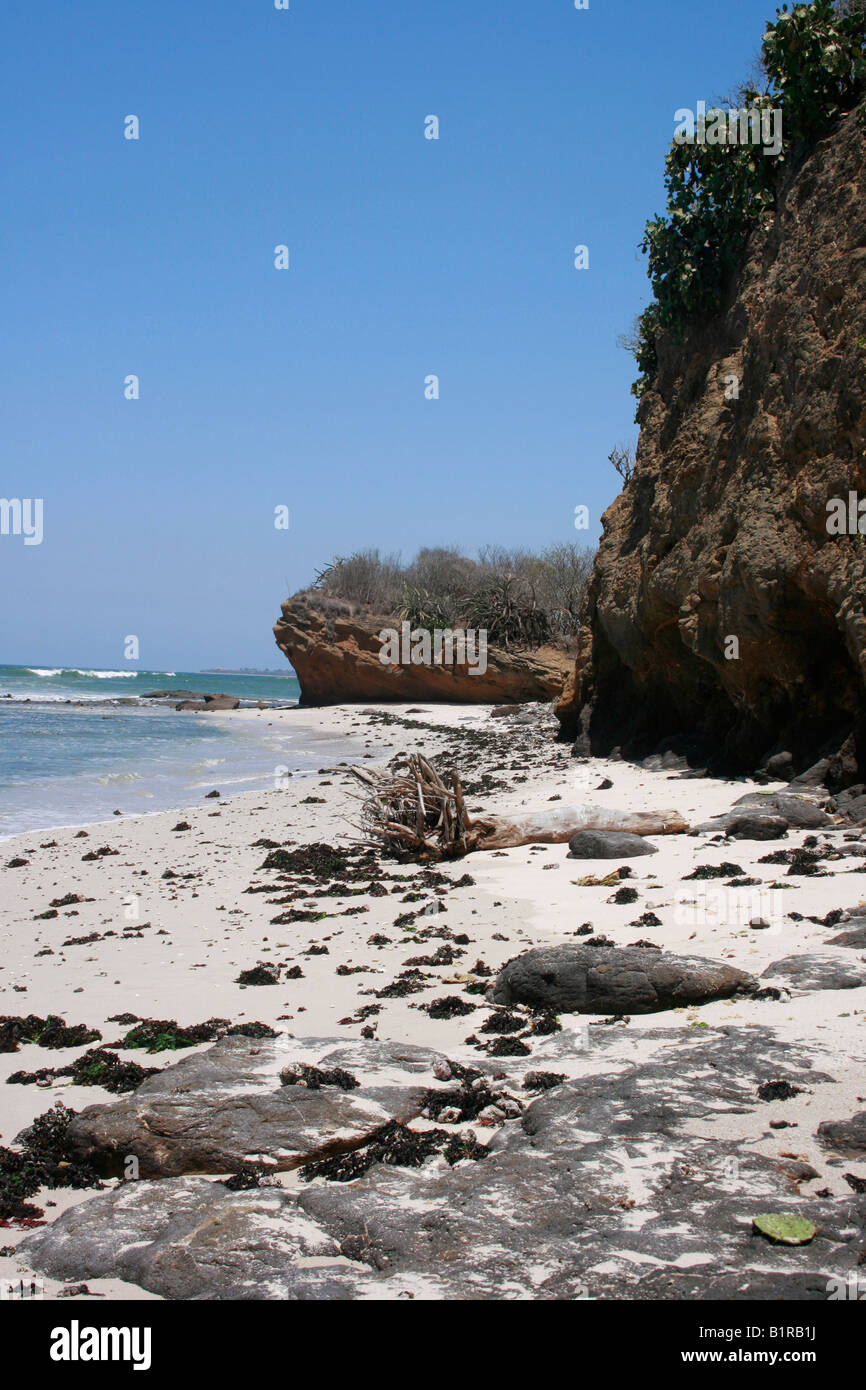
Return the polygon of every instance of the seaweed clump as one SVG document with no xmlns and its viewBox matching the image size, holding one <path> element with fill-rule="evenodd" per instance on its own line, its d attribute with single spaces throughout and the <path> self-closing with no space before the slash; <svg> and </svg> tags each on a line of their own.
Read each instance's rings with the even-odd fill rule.
<svg viewBox="0 0 866 1390">
<path fill-rule="evenodd" d="M 27 1225 L 39 1223 L 44 1215 L 43 1211 L 26 1200 L 44 1186 L 53 1188 L 66 1187 L 78 1189 L 103 1186 L 94 1169 L 74 1156 L 69 1150 L 67 1136 L 68 1127 L 76 1112 L 59 1104 L 35 1119 L 20 1137 L 20 1151 L 0 1147 L 0 1224 L 8 1224 L 10 1219 Z"/>
<path fill-rule="evenodd" d="M 421 1167 L 433 1154 L 442 1154 L 451 1165 L 465 1158 L 477 1160 L 486 1156 L 487 1150 L 470 1134 L 454 1136 L 441 1129 L 414 1131 L 397 1121 L 392 1121 L 375 1131 L 367 1145 L 348 1153 L 306 1164 L 299 1169 L 299 1176 L 307 1182 L 319 1176 L 336 1182 L 349 1182 L 363 1175 L 376 1163 L 405 1167 Z"/>
<path fill-rule="evenodd" d="M 134 1027 L 112 1046 L 133 1049 L 143 1049 L 152 1053 L 194 1046 L 204 1042 L 216 1041 L 230 1031 L 230 1019 L 213 1018 L 201 1024 L 182 1027 L 174 1020 L 143 1019 L 137 1022 Z M 238 1025 L 239 1030 L 253 1025 Z"/>
<path fill-rule="evenodd" d="M 275 985 L 279 983 L 279 967 L 273 964 L 260 962 L 255 967 L 241 971 L 234 982 L 240 985 L 249 985 L 256 986 Z"/>
<path fill-rule="evenodd" d="M 298 1062 L 289 1065 L 280 1072 L 280 1083 L 285 1086 L 302 1086 L 312 1090 L 317 1090 L 324 1087 L 333 1086 L 345 1091 L 356 1089 L 360 1083 L 352 1074 L 340 1068 L 321 1069 L 311 1065 Z"/>
<path fill-rule="evenodd" d="M 78 1046 L 101 1040 L 101 1033 L 83 1024 L 68 1026 L 61 1016 L 49 1015 L 45 1019 L 33 1014 L 26 1016 L 0 1016 L 0 1052 L 15 1052 L 21 1042 L 34 1043 L 47 1048 L 60 1048 Z"/>
<path fill-rule="evenodd" d="M 157 1068 L 145 1068 L 134 1062 L 122 1061 L 115 1052 L 102 1048 L 92 1048 L 64 1068 L 41 1068 L 32 1072 L 18 1071 L 7 1077 L 7 1084 L 35 1084 L 51 1082 L 61 1077 L 69 1077 L 73 1084 L 84 1086 L 98 1085 L 115 1094 L 127 1093 L 138 1088 L 145 1079 L 154 1074 Z"/>
<path fill-rule="evenodd" d="M 262 870 L 274 869 L 284 873 L 331 879 L 337 878 L 346 873 L 349 867 L 349 855 L 347 851 L 329 845 L 325 843 L 315 842 L 293 850 L 275 849 L 269 852 L 261 866 Z"/>
</svg>

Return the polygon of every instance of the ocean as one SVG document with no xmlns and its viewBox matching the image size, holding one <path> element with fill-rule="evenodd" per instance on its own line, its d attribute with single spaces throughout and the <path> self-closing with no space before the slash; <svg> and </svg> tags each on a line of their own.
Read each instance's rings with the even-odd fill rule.
<svg viewBox="0 0 866 1390">
<path fill-rule="evenodd" d="M 288 707 L 296 706 L 300 688 L 289 668 L 285 676 L 167 671 L 127 671 L 68 668 L 0 666 L 0 839 L 26 830 L 43 830 L 107 819 L 117 810 L 128 816 L 197 805 L 208 791 L 216 789 L 227 795 L 275 786 L 286 774 L 307 775 L 334 761 L 357 756 L 358 747 L 348 741 L 313 737 L 307 730 L 268 725 L 267 719 L 239 720 L 217 715 L 174 711 L 173 702 L 159 704 L 145 698 L 148 692 L 163 689 L 226 693 L 241 698 L 243 706 L 255 706 L 259 700 Z"/>
</svg>

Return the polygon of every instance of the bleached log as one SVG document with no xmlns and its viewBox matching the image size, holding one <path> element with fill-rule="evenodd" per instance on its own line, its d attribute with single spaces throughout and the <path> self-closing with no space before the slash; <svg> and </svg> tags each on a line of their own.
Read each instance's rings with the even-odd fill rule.
<svg viewBox="0 0 866 1390">
<path fill-rule="evenodd" d="M 533 843 L 559 843 L 567 841 L 580 830 L 621 831 L 644 836 L 662 834 L 682 833 L 688 830 L 688 824 L 676 810 L 642 811 L 628 811 L 579 804 L 570 806 L 526 812 L 512 817 L 482 816 L 472 823 L 472 828 L 481 834 L 472 848 L 478 849 L 498 849 Z"/>
<path fill-rule="evenodd" d="M 456 858 L 476 850 L 490 850 L 536 843 L 557 843 L 567 841 L 580 829 L 623 831 L 641 835 L 681 833 L 688 830 L 688 824 L 676 810 L 628 811 L 598 807 L 585 803 L 501 816 L 483 813 L 471 819 L 467 812 L 459 776 L 452 770 L 443 778 L 426 758 L 416 754 L 406 759 L 405 772 L 374 772 L 361 768 L 351 769 L 368 790 L 363 802 L 361 827 L 368 843 L 383 845 L 392 851 L 428 859 Z"/>
</svg>

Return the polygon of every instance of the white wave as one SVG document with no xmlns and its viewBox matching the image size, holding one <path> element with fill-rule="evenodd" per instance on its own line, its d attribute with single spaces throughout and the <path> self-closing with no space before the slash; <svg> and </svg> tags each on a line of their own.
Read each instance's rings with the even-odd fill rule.
<svg viewBox="0 0 866 1390">
<path fill-rule="evenodd" d="M 109 785 L 122 784 L 134 781 L 140 780 L 140 774 L 133 772 L 125 772 L 123 773 L 114 773 L 96 777 L 96 781 L 101 785 Z"/>
<path fill-rule="evenodd" d="M 101 679 L 128 678 L 137 678 L 138 671 L 107 671 L 71 668 L 71 673 L 74 674 Z"/>
<path fill-rule="evenodd" d="M 72 668 L 24 668 L 29 673 L 44 678 L 51 678 L 64 675 L 73 676 L 92 677 L 98 679 L 135 678 L 139 673 L 135 671 L 117 671 L 113 670 L 105 671 L 92 669 Z M 175 673 L 154 673 L 172 675 Z"/>
</svg>

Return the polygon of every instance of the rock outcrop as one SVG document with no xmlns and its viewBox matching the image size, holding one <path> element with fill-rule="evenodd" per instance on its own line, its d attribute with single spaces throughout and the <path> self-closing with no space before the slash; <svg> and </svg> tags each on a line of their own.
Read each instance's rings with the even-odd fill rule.
<svg viewBox="0 0 866 1390">
<path fill-rule="evenodd" d="M 722 313 L 690 330 L 682 343 L 658 339 L 659 369 L 639 406 L 640 435 L 634 475 L 603 517 L 604 533 L 590 585 L 576 668 L 556 712 L 579 753 L 643 755 L 668 743 L 720 770 L 752 770 L 777 753 L 789 753 L 787 777 L 850 738 L 844 758 L 827 770 L 838 787 L 861 781 L 856 765 L 866 765 L 864 682 L 866 667 L 866 543 L 862 534 L 828 534 L 828 501 L 866 498 L 866 133 L 862 107 L 848 115 L 800 166 L 782 173 L 773 227 L 754 233 Z"/>
<path fill-rule="evenodd" d="M 275 640 L 293 667 L 301 687 L 301 704 L 312 705 L 373 701 L 380 702 L 434 701 L 456 703 L 520 703 L 558 699 L 574 664 L 564 650 L 548 646 L 523 651 L 488 647 L 485 671 L 471 672 L 467 664 L 383 664 L 380 658 L 382 643 L 378 634 L 385 628 L 400 630 L 400 622 L 392 617 L 337 614 L 311 604 L 290 599 L 282 604 L 282 615 L 274 628 Z"/>
<path fill-rule="evenodd" d="M 436 1055 L 412 1046 L 373 1044 L 365 1055 L 370 1084 L 350 1089 L 281 1084 L 280 1075 L 294 1055 L 286 1040 L 228 1037 L 206 1052 L 187 1058 L 147 1079 L 133 1094 L 113 1104 L 89 1106 L 72 1120 L 67 1138 L 72 1153 L 109 1177 L 121 1174 L 127 1157 L 135 1157 L 142 1177 L 163 1177 L 206 1172 L 234 1174 L 259 1155 L 270 1169 L 289 1169 L 359 1147 L 389 1120 L 404 1123 L 418 1115 L 424 1087 L 412 1083 L 409 1072 L 419 1070 L 419 1060 L 430 1070 Z M 320 1061 L 328 1069 L 343 1062 L 346 1050 L 336 1047 Z"/>
<path fill-rule="evenodd" d="M 484 1160 L 448 1163 L 441 1155 L 412 1166 L 377 1161 L 354 1180 L 317 1175 L 294 1186 L 233 1187 L 195 1175 L 128 1182 L 75 1205 L 22 1240 L 16 1254 L 38 1271 L 63 1280 L 122 1278 L 171 1300 L 271 1300 L 446 1299 L 450 1300 L 699 1299 L 785 1299 L 826 1301 L 833 1281 L 856 1275 L 866 1229 L 866 1197 L 833 1197 L 807 1186 L 816 1169 L 763 1155 L 739 1138 L 744 1117 L 775 1112 L 761 1094 L 767 1080 L 803 1088 L 831 1080 L 804 1050 L 762 1028 L 709 1030 L 700 1036 L 596 1028 L 592 1047 L 576 1053 L 574 1035 L 547 1037 L 526 1064 L 571 1072 L 491 1134 Z M 817 1230 L 809 1245 L 789 1247 L 770 1244 L 753 1228 L 756 1215 L 766 1212 L 807 1219 Z M 821 1138 L 857 1153 L 862 1116 Z M 512 1086 L 534 1080 L 517 1058 L 498 1059 Z M 375 1079 L 360 1066 L 358 1079 L 365 1088 Z"/>
</svg>

